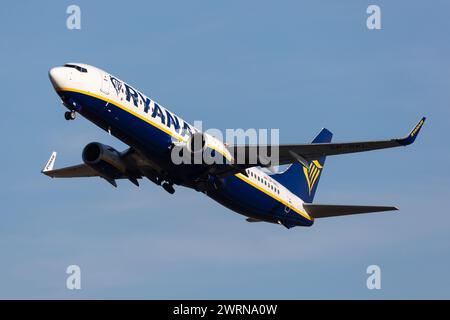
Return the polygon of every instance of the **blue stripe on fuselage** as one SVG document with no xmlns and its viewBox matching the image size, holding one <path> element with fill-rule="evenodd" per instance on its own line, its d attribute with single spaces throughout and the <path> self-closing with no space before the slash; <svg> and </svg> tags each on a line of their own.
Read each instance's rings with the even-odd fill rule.
<svg viewBox="0 0 450 320">
<path fill-rule="evenodd" d="M 141 151 L 154 162 L 166 167 L 168 171 L 178 172 L 177 166 L 170 162 L 170 148 L 173 139 L 169 134 L 137 117 L 111 102 L 77 91 L 65 90 L 59 94 L 65 99 L 72 99 L 82 106 L 79 113 L 97 125 L 105 130 L 111 129 L 111 133 L 125 143 Z M 285 205 L 279 201 L 254 187 L 250 184 L 233 175 L 222 179 L 223 187 L 218 190 L 208 190 L 208 195 L 225 206 L 241 214 L 251 217 L 272 222 L 282 220 L 296 225 L 305 226 L 313 225 L 313 221 L 309 220 L 292 210 L 288 213 L 285 212 Z"/>
</svg>

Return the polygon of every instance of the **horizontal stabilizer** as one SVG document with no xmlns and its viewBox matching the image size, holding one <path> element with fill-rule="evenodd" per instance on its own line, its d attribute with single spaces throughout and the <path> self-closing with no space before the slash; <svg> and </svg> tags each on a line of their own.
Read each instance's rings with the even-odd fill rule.
<svg viewBox="0 0 450 320">
<path fill-rule="evenodd" d="M 398 208 L 391 206 L 371 206 L 349 205 L 339 205 L 317 204 L 312 204 L 307 203 L 303 204 L 304 208 L 309 215 L 314 218 L 321 218 L 347 215 L 368 213 L 389 211 L 398 210 Z"/>
</svg>

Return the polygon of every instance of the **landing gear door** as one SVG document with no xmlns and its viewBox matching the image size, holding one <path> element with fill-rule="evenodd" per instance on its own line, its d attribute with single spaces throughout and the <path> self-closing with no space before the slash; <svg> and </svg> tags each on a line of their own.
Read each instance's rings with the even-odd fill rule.
<svg viewBox="0 0 450 320">
<path fill-rule="evenodd" d="M 109 95 L 110 89 L 110 84 L 109 75 L 105 74 L 103 75 L 102 76 L 101 89 L 100 89 L 104 94 Z"/>
</svg>

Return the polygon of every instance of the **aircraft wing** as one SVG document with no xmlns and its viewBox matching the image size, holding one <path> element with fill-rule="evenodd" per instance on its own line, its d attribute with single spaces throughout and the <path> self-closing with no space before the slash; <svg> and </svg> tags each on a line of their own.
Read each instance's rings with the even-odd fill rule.
<svg viewBox="0 0 450 320">
<path fill-rule="evenodd" d="M 49 159 L 47 163 L 41 172 L 46 175 L 52 178 L 65 178 L 84 177 L 88 177 L 99 176 L 97 172 L 90 167 L 84 164 L 81 164 L 73 166 L 63 168 L 59 169 L 53 169 L 56 158 L 57 153 L 53 152 Z"/>
<path fill-rule="evenodd" d="M 131 148 L 122 153 L 122 158 L 127 164 L 127 172 L 111 177 L 102 175 L 91 167 L 85 164 L 80 164 L 62 168 L 54 169 L 57 152 L 53 152 L 41 172 L 46 175 L 52 178 L 69 178 L 92 177 L 99 177 L 103 178 L 116 187 L 117 185 L 114 179 L 127 179 L 137 186 L 139 185 L 138 180 L 144 176 L 148 177 L 150 180 L 155 181 L 155 173 L 149 165 L 145 163 L 145 159 L 142 159 L 140 155 Z"/>
<path fill-rule="evenodd" d="M 261 165 L 264 166 L 269 166 L 289 164 L 298 161 L 303 165 L 308 167 L 308 161 L 320 158 L 320 157 L 350 153 L 362 152 L 393 147 L 406 146 L 413 143 L 425 121 L 426 117 L 423 117 L 411 131 L 408 135 L 402 138 L 398 138 L 387 140 L 369 141 L 334 143 L 298 144 L 268 145 L 239 145 L 227 147 L 236 160 L 244 160 L 242 164 L 237 164 L 243 167 L 250 167 L 251 163 L 249 163 L 250 155 L 257 155 L 257 163 L 253 163 L 253 166 Z M 274 160 L 269 158 L 273 152 L 272 148 L 278 148 L 278 161 L 273 161 L 269 163 L 264 159 L 264 155 L 269 154 L 268 160 Z M 264 149 L 264 153 L 260 152 Z"/>
<path fill-rule="evenodd" d="M 52 178 L 71 178 L 86 177 L 90 177 L 99 176 L 97 172 L 95 171 L 90 167 L 84 164 L 80 164 L 78 165 L 72 166 L 54 170 L 48 171 L 43 171 L 42 173 Z"/>
<path fill-rule="evenodd" d="M 340 205 L 318 204 L 312 204 L 306 203 L 302 205 L 309 215 L 314 218 L 324 218 L 328 217 L 348 215 L 368 213 L 374 212 L 378 212 L 391 211 L 398 210 L 398 208 L 390 206 L 371 206 L 349 205 Z"/>
</svg>

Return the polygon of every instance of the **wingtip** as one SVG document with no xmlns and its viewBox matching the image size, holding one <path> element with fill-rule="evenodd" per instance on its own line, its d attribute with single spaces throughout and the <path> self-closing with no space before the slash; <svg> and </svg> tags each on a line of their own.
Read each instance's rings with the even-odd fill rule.
<svg viewBox="0 0 450 320">
<path fill-rule="evenodd" d="M 55 151 L 53 151 L 49 159 L 46 164 L 41 171 L 41 173 L 48 175 L 48 172 L 53 170 L 54 164 L 56 160 L 57 152 Z"/>
<path fill-rule="evenodd" d="M 426 119 L 426 118 L 424 115 L 421 119 L 410 132 L 405 138 L 401 139 L 398 140 L 399 143 L 404 146 L 409 145 L 413 143 L 417 137 Z"/>
</svg>

